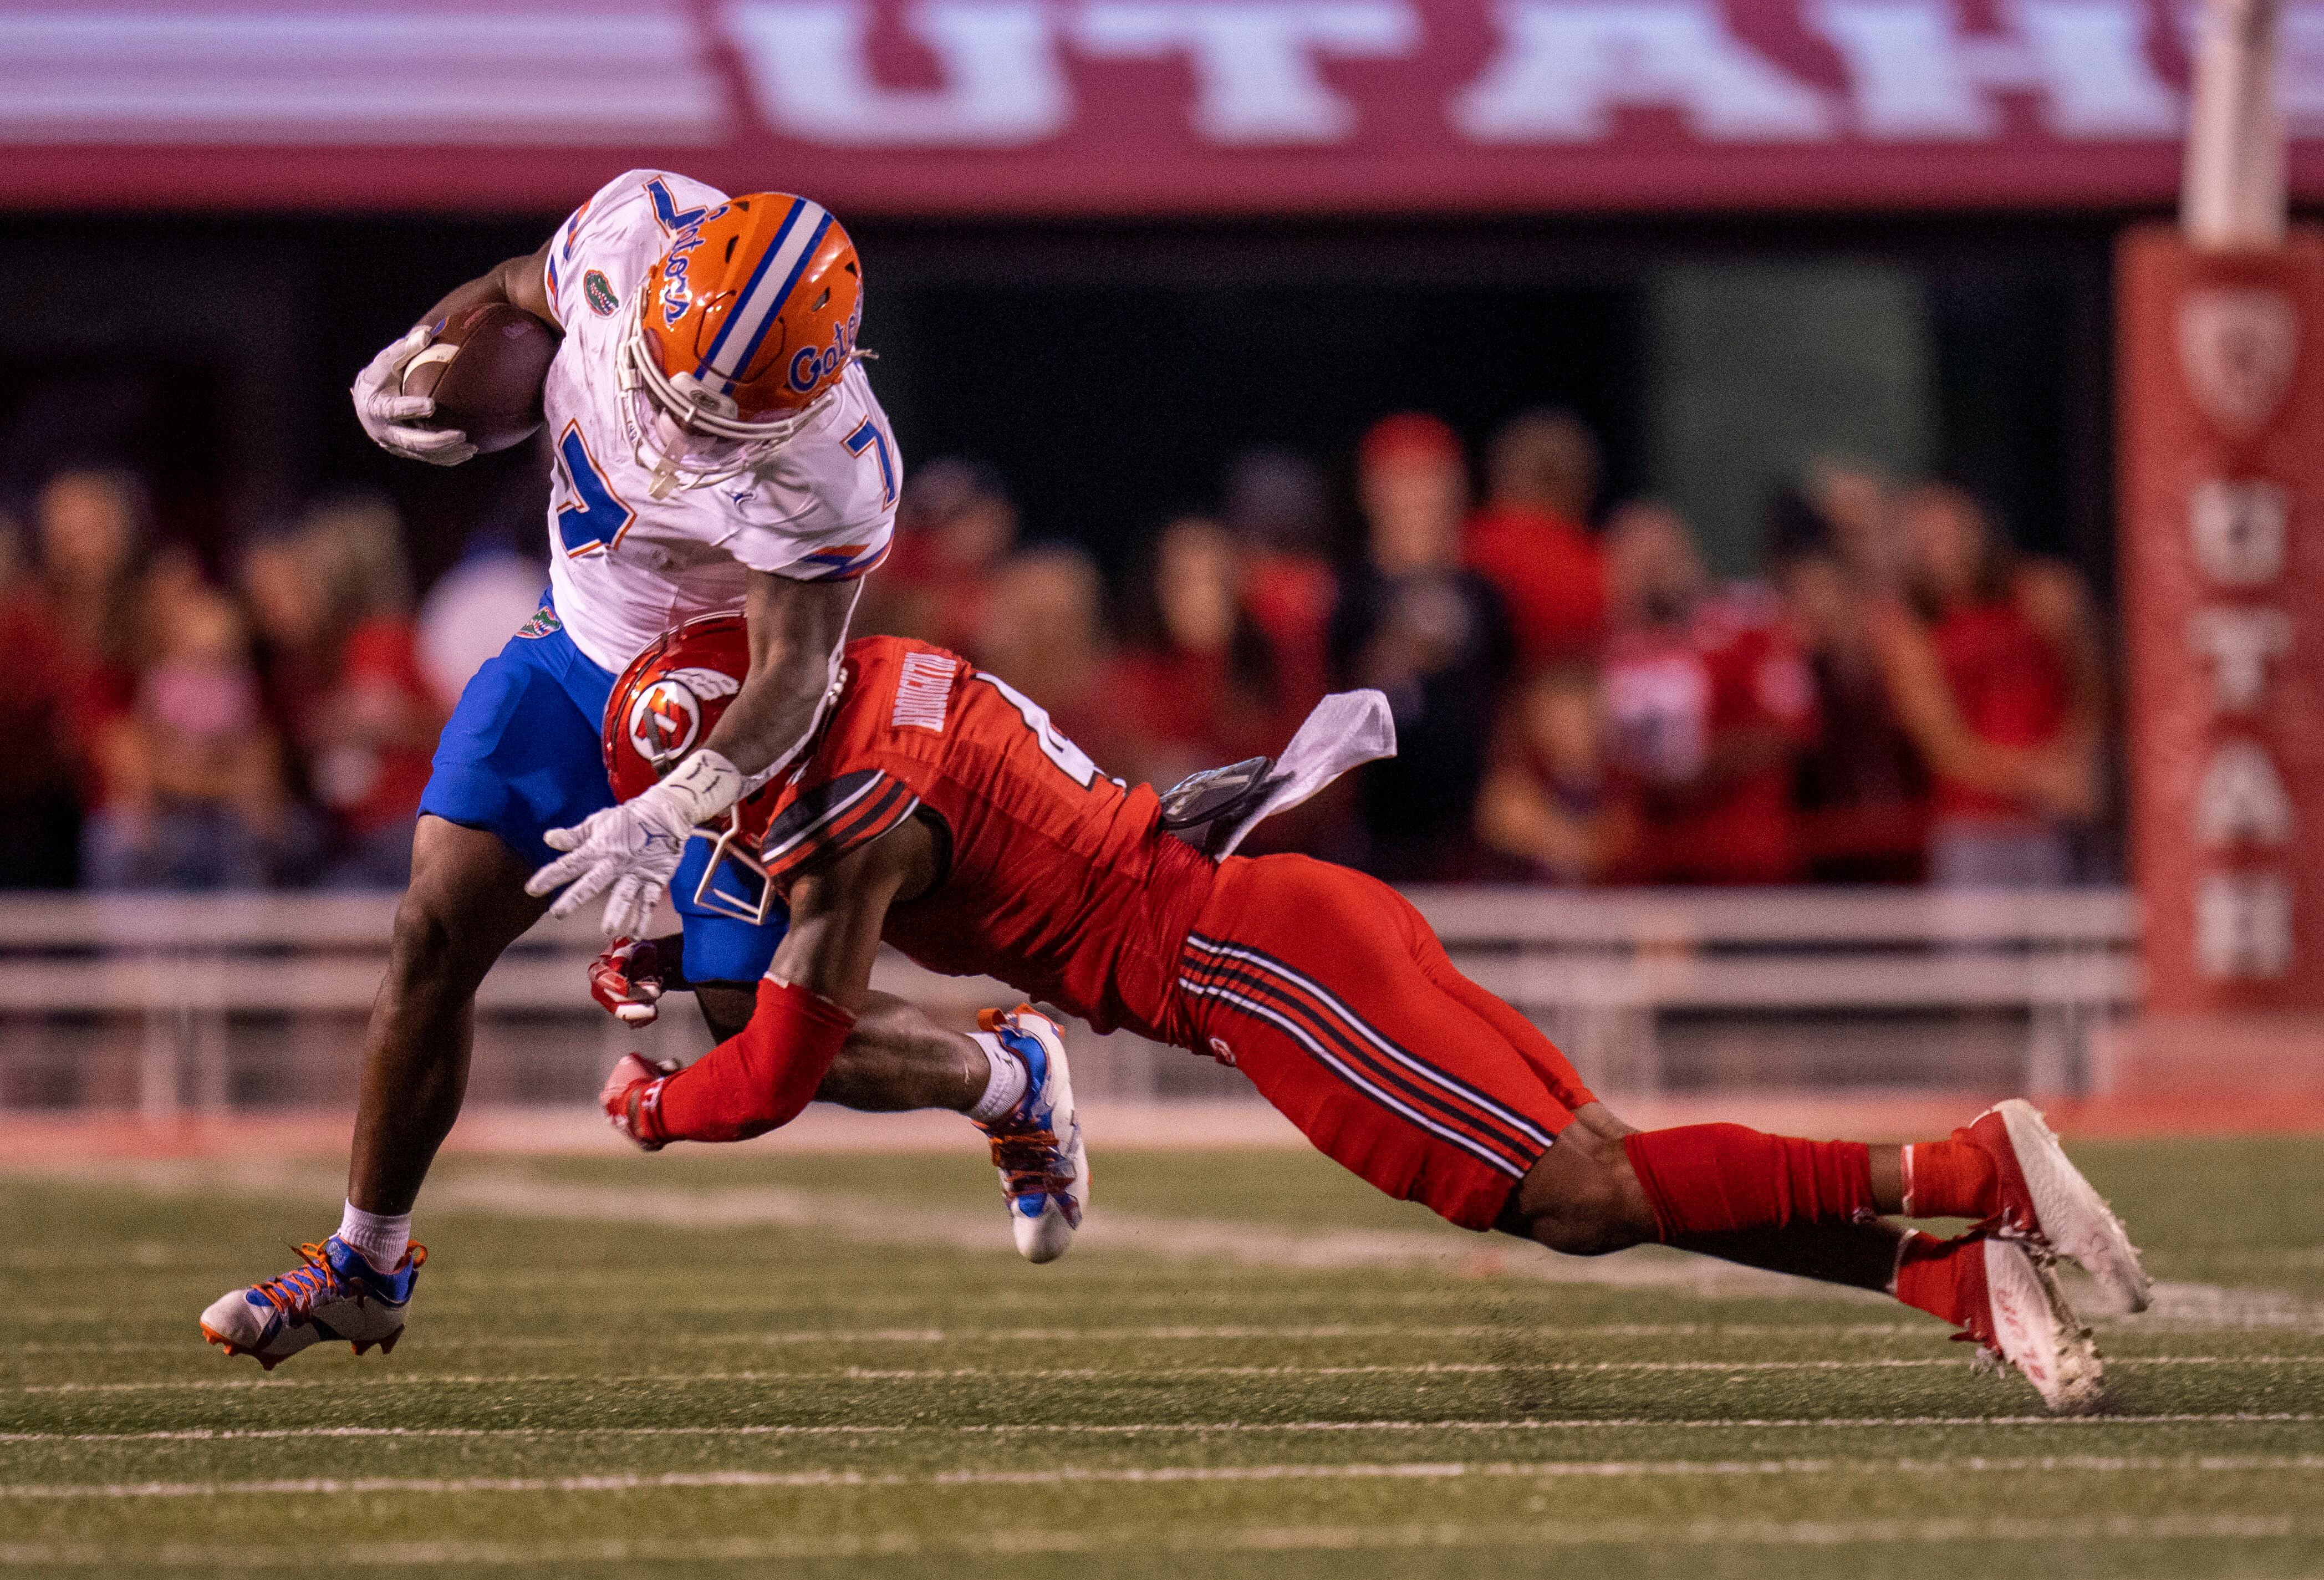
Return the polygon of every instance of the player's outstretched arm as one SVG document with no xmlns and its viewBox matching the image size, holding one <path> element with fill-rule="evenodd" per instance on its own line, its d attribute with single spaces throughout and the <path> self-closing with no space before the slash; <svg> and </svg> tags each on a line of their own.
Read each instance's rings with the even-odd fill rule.
<svg viewBox="0 0 2324 1580">
<path fill-rule="evenodd" d="M 752 662 L 740 689 L 705 743 L 648 790 L 567 828 L 549 831 L 544 837 L 551 848 L 569 853 L 537 871 L 526 887 L 537 898 L 564 888 L 550 910 L 553 916 L 570 916 L 601 892 L 606 895 L 603 926 L 609 937 L 643 933 L 659 892 L 678 868 L 691 828 L 725 811 L 740 797 L 789 762 L 807 743 L 828 701 L 859 584 L 802 581 L 756 573 L 746 605 Z"/>
<path fill-rule="evenodd" d="M 886 914 L 896 900 L 925 891 L 936 876 L 933 838 L 914 820 L 794 880 L 790 892 L 791 920 L 746 1028 L 687 1068 L 650 1080 L 632 1080 L 605 1093 L 609 1118 L 626 1133 L 650 1148 L 675 1140 L 735 1141 L 756 1136 L 788 1122 L 814 1097 L 871 998 L 870 980 Z"/>
<path fill-rule="evenodd" d="M 457 465 L 476 453 L 461 430 L 417 426 L 436 411 L 432 398 L 401 393 L 403 369 L 429 345 L 437 328 L 454 314 L 477 305 L 503 302 L 517 306 L 558 328 L 549 298 L 544 272 L 549 243 L 534 254 L 508 260 L 447 293 L 413 328 L 379 353 L 358 374 L 350 393 L 359 421 L 374 442 L 395 455 L 436 465 Z"/>
</svg>

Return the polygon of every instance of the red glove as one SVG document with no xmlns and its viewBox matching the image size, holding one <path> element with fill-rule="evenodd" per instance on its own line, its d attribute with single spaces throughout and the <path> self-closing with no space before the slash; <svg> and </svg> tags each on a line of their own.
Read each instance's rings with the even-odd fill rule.
<svg viewBox="0 0 2324 1580">
<path fill-rule="evenodd" d="M 626 1024 L 636 1026 L 652 1022 L 658 1016 L 658 1001 L 665 990 L 665 978 L 656 942 L 619 938 L 589 966 L 588 978 L 592 995 L 603 1008 Z"/>
<path fill-rule="evenodd" d="M 680 1068 L 675 1059 L 653 1061 L 636 1052 L 622 1055 L 601 1089 L 599 1101 L 613 1129 L 648 1152 L 659 1150 L 666 1139 L 656 1122 L 659 1095 L 663 1080 Z"/>
</svg>

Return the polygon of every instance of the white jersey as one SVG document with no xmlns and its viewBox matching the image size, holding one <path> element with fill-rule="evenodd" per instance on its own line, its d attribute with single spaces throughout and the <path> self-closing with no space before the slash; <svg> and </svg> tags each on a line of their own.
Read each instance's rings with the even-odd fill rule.
<svg viewBox="0 0 2324 1580">
<path fill-rule="evenodd" d="M 619 387 L 616 354 L 634 308 L 633 292 L 661 259 L 674 235 L 726 200 L 724 194 L 686 177 L 634 170 L 610 181 L 569 217 L 552 242 L 545 272 L 549 298 L 566 335 L 548 373 L 543 399 L 554 454 L 549 526 L 553 603 L 565 629 L 586 656 L 613 673 L 678 624 L 700 615 L 742 609 L 752 570 L 803 579 L 844 579 L 863 575 L 886 556 L 903 476 L 893 436 L 859 364 L 849 365 L 833 396 L 756 471 L 656 500 L 650 495 L 650 468 L 638 461 L 631 403 Z"/>
</svg>

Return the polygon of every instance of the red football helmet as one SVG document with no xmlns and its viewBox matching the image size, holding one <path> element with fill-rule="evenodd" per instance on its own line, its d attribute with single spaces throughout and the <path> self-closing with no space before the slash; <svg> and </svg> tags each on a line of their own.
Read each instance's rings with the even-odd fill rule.
<svg viewBox="0 0 2324 1580">
<path fill-rule="evenodd" d="M 635 456 L 653 475 L 652 497 L 719 482 L 756 466 L 796 430 L 835 388 L 855 355 L 862 310 L 861 265 L 845 229 L 818 204 L 788 194 L 761 192 L 733 199 L 680 233 L 638 290 L 618 356 L 619 379 L 628 399 Z"/>
<path fill-rule="evenodd" d="M 644 791 L 708 735 L 742 685 L 749 668 L 748 625 L 740 613 L 700 616 L 669 632 L 638 655 L 615 681 L 604 714 L 602 742 L 608 778 L 616 800 L 627 800 Z M 778 798 L 778 781 L 741 799 L 717 820 L 695 830 L 693 836 L 713 841 L 710 860 L 693 898 L 704 908 L 758 925 L 764 922 L 776 897 L 758 855 Z"/>
</svg>

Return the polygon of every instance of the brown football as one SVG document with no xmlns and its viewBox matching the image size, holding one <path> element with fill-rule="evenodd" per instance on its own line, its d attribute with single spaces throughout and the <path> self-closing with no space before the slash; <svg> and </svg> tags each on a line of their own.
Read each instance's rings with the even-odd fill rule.
<svg viewBox="0 0 2324 1580">
<path fill-rule="evenodd" d="M 433 396 L 435 415 L 420 425 L 459 430 L 483 453 L 509 448 L 531 436 L 543 422 L 542 383 L 561 337 L 532 314 L 510 303 L 488 303 L 456 312 L 426 347 L 403 368 L 400 388 L 406 394 Z"/>
</svg>

